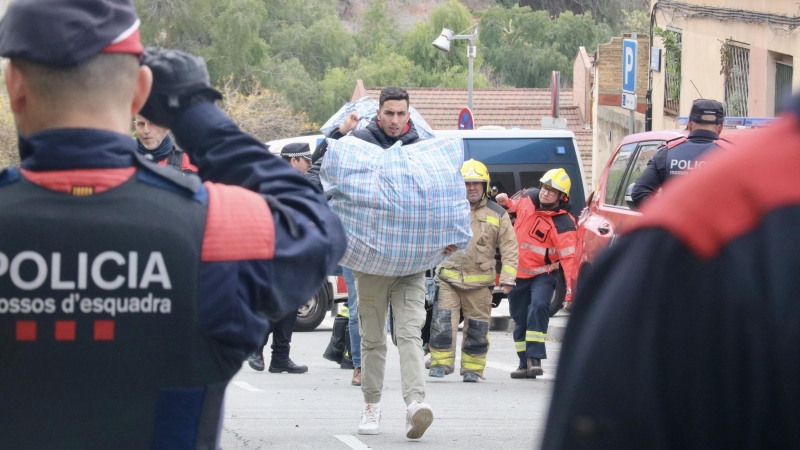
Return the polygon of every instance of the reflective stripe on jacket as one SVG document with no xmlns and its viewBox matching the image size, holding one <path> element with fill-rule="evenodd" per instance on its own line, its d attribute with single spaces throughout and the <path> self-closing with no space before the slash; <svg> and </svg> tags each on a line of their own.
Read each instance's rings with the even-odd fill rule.
<svg viewBox="0 0 800 450">
<path fill-rule="evenodd" d="M 519 200 L 509 199 L 506 208 L 511 212 L 516 212 L 517 216 L 514 226 L 515 233 L 520 247 L 519 253 L 518 278 L 530 278 L 539 274 L 552 272 L 560 267 L 563 268 L 565 278 L 569 280 L 572 273 L 576 239 L 576 227 L 573 217 L 564 209 L 553 211 L 537 209 L 539 204 L 538 195 L 538 189 L 528 189 Z"/>
<path fill-rule="evenodd" d="M 495 251 L 499 248 L 502 261 L 500 276 L 500 284 L 514 285 L 517 274 L 518 250 L 517 240 L 509 217 L 504 209 L 491 200 L 483 199 L 471 213 L 471 227 L 473 236 L 466 250 L 456 252 L 439 266 L 438 274 L 439 278 L 454 286 L 467 289 L 481 287 L 494 286 L 496 277 L 496 266 Z"/>
</svg>

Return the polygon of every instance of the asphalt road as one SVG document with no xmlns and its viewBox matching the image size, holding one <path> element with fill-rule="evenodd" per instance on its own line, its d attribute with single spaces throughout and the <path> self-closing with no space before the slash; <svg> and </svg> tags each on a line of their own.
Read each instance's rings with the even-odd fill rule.
<svg viewBox="0 0 800 450">
<path fill-rule="evenodd" d="M 303 449 L 465 449 L 529 449 L 537 447 L 542 435 L 560 348 L 560 342 L 547 342 L 548 359 L 543 362 L 545 375 L 536 379 L 511 380 L 509 373 L 516 369 L 518 361 L 510 332 L 500 331 L 491 332 L 491 345 L 485 375 L 488 379 L 474 384 L 465 384 L 457 373 L 441 379 L 427 378 L 426 394 L 435 416 L 433 424 L 419 441 L 405 439 L 405 405 L 401 396 L 398 351 L 390 342 L 387 357 L 386 379 L 381 404 L 383 412 L 379 436 L 361 436 L 356 433 L 364 400 L 360 388 L 349 385 L 353 370 L 344 370 L 321 357 L 330 337 L 332 319 L 328 318 L 315 332 L 294 333 L 291 355 L 294 362 L 310 366 L 306 374 L 273 374 L 253 371 L 246 363 L 227 389 L 221 445 L 225 449 L 263 449 L 280 448 Z"/>
</svg>

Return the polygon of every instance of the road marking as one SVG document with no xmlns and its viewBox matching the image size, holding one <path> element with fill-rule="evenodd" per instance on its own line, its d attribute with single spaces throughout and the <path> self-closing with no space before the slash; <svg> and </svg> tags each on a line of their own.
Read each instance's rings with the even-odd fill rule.
<svg viewBox="0 0 800 450">
<path fill-rule="evenodd" d="M 361 450 L 370 449 L 373 447 L 368 446 L 354 436 L 352 435 L 334 435 L 334 437 L 341 441 L 349 447 L 355 450 Z"/>
<path fill-rule="evenodd" d="M 231 383 L 245 390 L 252 392 L 264 392 L 264 391 L 253 386 L 246 382 L 242 381 L 234 381 Z"/>
</svg>

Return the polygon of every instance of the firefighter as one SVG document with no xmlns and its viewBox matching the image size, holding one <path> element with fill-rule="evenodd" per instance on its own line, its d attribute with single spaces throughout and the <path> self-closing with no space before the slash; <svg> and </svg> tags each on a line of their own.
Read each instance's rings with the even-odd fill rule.
<svg viewBox="0 0 800 450">
<path fill-rule="evenodd" d="M 490 175 L 485 165 L 471 158 L 463 164 L 461 170 L 471 208 L 471 228 L 473 236 L 466 250 L 455 252 L 437 268 L 438 301 L 434 306 L 429 347 L 432 358 L 429 376 L 441 378 L 454 371 L 456 340 L 460 314 L 464 317 L 460 374 L 465 382 L 475 382 L 485 378 L 483 374 L 489 347 L 489 323 L 492 305 L 492 291 L 495 285 L 496 273 L 495 251 L 499 247 L 502 260 L 500 281 L 504 294 L 509 294 L 515 283 L 518 249 L 517 241 L 509 216 L 503 208 L 488 198 Z"/>
<path fill-rule="evenodd" d="M 636 208 L 640 208 L 643 203 L 658 191 L 662 184 L 671 178 L 685 176 L 706 163 L 700 158 L 705 152 L 712 148 L 718 139 L 724 124 L 724 107 L 720 102 L 709 99 L 698 99 L 693 102 L 689 118 L 688 129 L 691 133 L 686 137 L 672 141 L 658 150 L 636 181 L 631 193 L 632 199 Z"/>
<path fill-rule="evenodd" d="M 345 252 L 346 239 L 339 219 L 303 176 L 273 155 L 256 139 L 244 133 L 213 103 L 222 96 L 210 86 L 205 63 L 199 58 L 173 50 L 144 50 L 139 38 L 139 20 L 131 0 L 14 0 L 0 22 L 0 56 L 4 57 L 4 81 L 19 137 L 20 166 L 0 171 L 0 418 L 0 449 L 73 449 L 218 448 L 225 387 L 266 332 L 267 322 L 295 312 L 311 297 Z M 139 153 L 130 133 L 130 118 L 141 110 L 142 116 L 171 131 L 199 169 L 201 178 L 151 163 Z"/>
<path fill-rule="evenodd" d="M 506 194 L 499 194 L 495 199 L 510 212 L 516 212 L 517 216 L 514 227 L 520 250 L 517 281 L 509 296 L 510 313 L 515 323 L 514 340 L 520 364 L 517 370 L 511 373 L 511 378 L 534 378 L 544 374 L 540 361 L 546 358 L 545 342 L 548 328 L 550 303 L 557 285 L 558 269 L 563 269 L 565 279 L 569 279 L 573 266 L 576 236 L 576 226 L 573 218 L 568 212 L 571 183 L 569 176 L 563 168 L 547 171 L 540 180 L 540 187 L 526 190 L 518 200 L 509 199 Z M 571 292 L 567 288 L 566 301 L 571 301 Z"/>
</svg>

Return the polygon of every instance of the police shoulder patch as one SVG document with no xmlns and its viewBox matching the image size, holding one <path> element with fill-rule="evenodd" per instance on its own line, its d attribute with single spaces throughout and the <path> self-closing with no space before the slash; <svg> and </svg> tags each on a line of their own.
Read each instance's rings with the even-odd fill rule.
<svg viewBox="0 0 800 450">
<path fill-rule="evenodd" d="M 507 214 L 507 211 L 501 206 L 495 202 L 491 200 L 488 200 L 486 205 L 488 209 L 495 212 L 496 213 L 501 217 L 506 214 Z"/>
<path fill-rule="evenodd" d="M 558 234 L 571 231 L 576 231 L 575 223 L 572 218 L 568 213 L 564 213 L 553 216 L 552 220 Z"/>
<path fill-rule="evenodd" d="M 1 171 L 0 172 L 0 186 L 4 186 L 18 181 L 20 177 L 20 173 L 18 167 L 10 167 L 6 169 Z"/>
<path fill-rule="evenodd" d="M 203 203 L 203 198 L 207 198 L 200 179 L 197 175 L 186 174 L 171 167 L 157 165 L 143 157 L 142 155 L 136 154 L 141 169 L 137 173 L 138 179 L 143 182 L 157 187 L 195 199 Z"/>
</svg>

